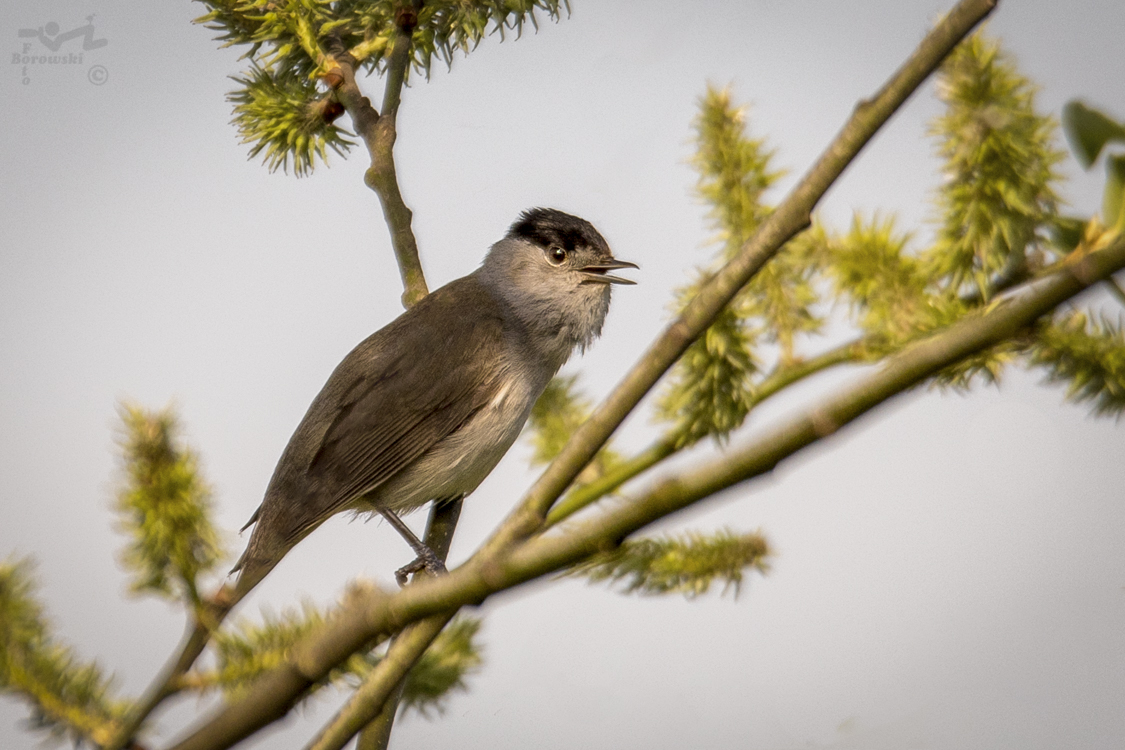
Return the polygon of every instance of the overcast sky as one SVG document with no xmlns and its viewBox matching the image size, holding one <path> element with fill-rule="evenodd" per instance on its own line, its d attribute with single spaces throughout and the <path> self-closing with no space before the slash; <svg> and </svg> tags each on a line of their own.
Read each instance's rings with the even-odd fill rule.
<svg viewBox="0 0 1125 750">
<path fill-rule="evenodd" d="M 1001 387 L 959 395 L 920 392 L 898 399 L 760 480 L 662 524 L 661 529 L 762 528 L 778 552 L 769 577 L 752 579 L 739 597 L 636 599 L 573 581 L 540 583 L 497 598 L 485 607 L 486 665 L 440 720 L 408 718 L 397 727 L 394 747 L 607 748 L 639 747 L 1096 749 L 1125 747 L 1125 433 L 1111 420 L 1095 420 L 1034 376 L 1014 371 Z M 174 400 L 210 481 L 233 556 L 244 544 L 234 533 L 254 510 L 287 438 L 334 365 L 354 344 L 398 314 L 401 288 L 375 197 L 362 185 L 363 151 L 299 181 L 247 160 L 224 97 L 242 64 L 190 20 L 205 10 L 199 4 L 60 1 L 0 5 L 0 174 L 0 556 L 34 554 L 45 602 L 60 636 L 116 673 L 124 693 L 139 693 L 180 639 L 182 614 L 158 601 L 127 599 L 109 504 L 113 492 L 115 403 L 125 397 L 155 408 Z M 594 395 L 607 392 L 666 321 L 671 289 L 711 253 L 690 167 L 690 123 L 707 82 L 732 86 L 758 135 L 767 135 L 791 186 L 842 124 L 857 100 L 876 91 L 951 1 L 574 2 L 572 17 L 513 42 L 494 39 L 404 92 L 396 158 L 431 288 L 469 272 L 522 208 L 547 204 L 584 216 L 600 228 L 619 257 L 640 263 L 639 286 L 617 290 L 602 340 L 571 366 Z M 1077 96 L 1125 117 L 1125 6 L 1118 0 L 1004 0 L 990 25 L 1041 88 L 1039 109 L 1056 113 Z M 895 117 L 827 196 L 820 209 L 827 222 L 844 228 L 855 210 L 893 212 L 924 241 L 937 174 L 925 127 L 939 109 L 928 86 Z M 370 576 L 387 585 L 411 553 L 389 528 L 337 518 L 300 544 L 241 610 L 247 616 L 307 599 L 330 603 L 353 576 Z M 534 479 L 521 442 L 466 505 L 451 558 L 464 560 Z M 27 43 L 18 30 L 56 22 L 61 33 L 83 26 L 93 13 L 94 38 L 108 41 L 72 65 L 22 67 L 11 60 Z M 325 696 L 257 747 L 300 748 L 340 699 Z M 39 736 L 20 727 L 25 708 L 0 698 L 0 747 L 35 748 Z M 1068 163 L 1066 195 L 1077 213 L 1097 210 L 1101 180 Z M 752 418 L 747 436 L 824 387 L 813 383 Z M 647 414 L 628 422 L 618 444 L 639 449 L 653 434 Z M 169 734 L 197 707 L 190 699 L 164 716 Z"/>
</svg>

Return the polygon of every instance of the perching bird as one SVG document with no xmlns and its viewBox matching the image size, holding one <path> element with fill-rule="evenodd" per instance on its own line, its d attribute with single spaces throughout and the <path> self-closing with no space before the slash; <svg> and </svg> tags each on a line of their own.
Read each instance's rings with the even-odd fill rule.
<svg viewBox="0 0 1125 750">
<path fill-rule="evenodd" d="M 396 516 L 427 504 L 466 496 L 485 479 L 516 439 L 538 397 L 575 348 L 584 349 L 600 334 L 609 306 L 611 284 L 634 284 L 608 272 L 637 265 L 614 259 L 606 241 L 589 222 L 557 210 L 535 208 L 522 213 L 503 239 L 493 245 L 479 269 L 438 289 L 352 350 L 329 377 L 284 450 L 261 504 L 246 526 L 256 523 L 247 548 L 233 570 L 241 571 L 236 588 L 240 597 L 256 585 L 290 549 L 330 517 L 342 511 L 378 512 L 408 540 L 419 558 L 401 571 L 441 570 L 441 563 Z"/>
</svg>

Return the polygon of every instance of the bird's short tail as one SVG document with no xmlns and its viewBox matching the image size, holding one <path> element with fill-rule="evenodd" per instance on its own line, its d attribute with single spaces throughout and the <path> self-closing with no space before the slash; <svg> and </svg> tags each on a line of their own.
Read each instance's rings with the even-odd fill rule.
<svg viewBox="0 0 1125 750">
<path fill-rule="evenodd" d="M 238 577 L 235 583 L 233 594 L 235 602 L 239 601 L 249 593 L 278 563 L 280 559 L 265 559 L 253 554 L 254 550 L 251 544 L 239 559 L 231 570 L 231 574 L 237 573 Z"/>
</svg>

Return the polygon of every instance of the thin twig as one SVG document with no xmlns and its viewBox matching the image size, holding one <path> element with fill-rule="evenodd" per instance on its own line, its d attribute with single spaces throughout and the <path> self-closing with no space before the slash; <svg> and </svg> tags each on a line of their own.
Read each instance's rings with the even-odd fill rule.
<svg viewBox="0 0 1125 750">
<path fill-rule="evenodd" d="M 130 710 L 115 736 L 103 746 L 103 750 L 121 750 L 134 744 L 135 737 L 147 719 L 165 700 L 179 692 L 183 687 L 181 679 L 189 671 L 208 643 L 212 634 L 236 603 L 232 586 L 224 586 L 209 600 L 203 601 L 201 607 L 195 610 L 178 652 L 155 677 L 139 700 Z"/>
<path fill-rule="evenodd" d="M 662 436 L 642 452 L 614 467 L 604 475 L 588 483 L 577 487 L 552 508 L 547 517 L 547 525 L 552 526 L 571 516 L 672 455 L 678 452 L 684 447 L 674 437 Z"/>
<path fill-rule="evenodd" d="M 396 121 L 402 90 L 411 60 L 412 33 L 417 15 L 399 12 L 396 32 L 387 61 L 382 115 L 377 112 L 359 88 L 355 77 L 357 66 L 355 58 L 345 51 L 335 49 L 325 78 L 352 119 L 353 125 L 367 147 L 371 161 L 364 178 L 365 184 L 377 194 L 391 235 L 392 244 L 404 286 L 402 300 L 404 307 L 410 307 L 425 296 L 428 290 L 421 264 L 416 239 L 412 230 L 412 211 L 405 205 L 398 183 L 393 151 L 397 136 Z"/>
<path fill-rule="evenodd" d="M 412 57 L 412 35 L 423 0 L 415 0 L 410 8 L 400 8 L 396 18 L 396 32 L 388 58 L 382 112 L 373 122 L 365 110 L 371 110 L 369 101 L 356 102 L 358 115 L 365 121 L 364 140 L 371 156 L 371 166 L 365 174 L 365 183 L 377 193 L 389 228 L 404 287 L 402 302 L 405 307 L 410 307 L 428 294 L 415 237 L 411 227 L 412 213 L 403 200 L 398 184 L 393 152 L 397 131 L 396 125 L 402 90 Z M 462 499 L 431 507 L 425 541 L 444 563 L 460 513 Z M 400 680 L 392 695 L 384 701 L 380 711 L 363 730 L 357 745 L 367 750 L 387 747 L 399 700 L 406 678 Z M 355 103 L 354 57 L 346 80 L 350 87 L 348 92 Z M 361 686 L 348 705 L 352 706 L 363 701 Z M 397 643 L 402 637 L 401 633 L 392 644 L 388 654 L 398 649 Z M 330 722 L 323 731 L 327 733 L 336 722 Z M 358 730 L 353 729 L 345 741 Z"/>
</svg>

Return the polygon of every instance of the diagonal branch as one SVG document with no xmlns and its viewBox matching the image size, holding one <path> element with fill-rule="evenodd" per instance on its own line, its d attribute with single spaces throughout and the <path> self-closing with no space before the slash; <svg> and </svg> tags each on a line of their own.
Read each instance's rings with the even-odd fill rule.
<svg viewBox="0 0 1125 750">
<path fill-rule="evenodd" d="M 659 379 L 763 265 L 789 240 L 810 224 L 812 211 L 821 197 L 879 129 L 971 30 L 993 10 L 999 0 L 961 0 L 927 35 L 915 51 L 872 99 L 861 101 L 841 131 L 805 176 L 732 260 L 702 286 L 698 294 L 654 342 L 641 359 L 574 435 L 560 454 L 526 494 L 520 504 L 482 549 L 482 554 L 496 556 L 516 541 L 543 529 L 547 512 L 598 450 Z"/>
<path fill-rule="evenodd" d="M 702 499 L 769 472 L 783 460 L 845 426 L 896 395 L 918 385 L 948 366 L 1015 336 L 1071 298 L 1125 266 L 1125 236 L 1103 249 L 1066 263 L 1054 273 L 1038 281 L 1028 283 L 1009 296 L 888 358 L 882 366 L 855 384 L 744 445 L 697 469 L 667 477 L 630 503 L 618 505 L 565 534 L 541 536 L 520 545 L 504 560 L 505 572 L 518 578 L 538 570 L 539 575 L 572 563 L 582 549 L 610 547 L 641 528 Z"/>
<path fill-rule="evenodd" d="M 395 639 L 386 654 L 344 707 L 305 750 L 340 750 L 359 730 L 365 730 L 357 747 L 362 747 L 369 723 L 378 720 L 370 729 L 370 745 L 386 747 L 401 687 L 410 669 L 456 613 L 456 608 L 407 626 Z"/>
<path fill-rule="evenodd" d="M 183 685 L 181 678 L 187 673 L 206 647 L 212 634 L 236 603 L 233 587 L 225 585 L 211 599 L 203 601 L 190 620 L 178 653 L 162 668 L 136 704 L 132 707 L 115 735 L 103 746 L 103 750 L 118 750 L 135 745 L 135 737 L 149 716 L 166 700 L 180 691 Z"/>
<path fill-rule="evenodd" d="M 693 445 L 679 443 L 674 432 L 660 438 L 642 452 L 616 466 L 604 475 L 573 490 L 551 508 L 546 519 L 547 526 L 554 526 L 613 491 L 665 459 Z M 750 400 L 750 409 L 754 409 L 763 402 L 790 385 L 837 365 L 862 361 L 866 351 L 866 339 L 861 338 L 846 343 L 811 358 L 777 368 L 757 385 Z"/>
<path fill-rule="evenodd" d="M 652 523 L 709 496 L 771 471 L 778 463 L 850 423 L 896 395 L 914 387 L 945 368 L 1019 333 L 1056 307 L 1125 266 L 1125 237 L 1120 237 L 1101 251 L 1076 253 L 1054 273 L 1020 287 L 1006 297 L 896 354 L 857 384 L 807 410 L 751 442 L 698 469 L 665 478 L 635 500 L 613 506 L 596 517 L 556 534 L 542 535 L 520 543 L 495 558 L 478 555 L 446 576 L 418 583 L 390 596 L 375 588 L 357 592 L 329 623 L 302 640 L 287 663 L 263 675 L 241 699 L 229 705 L 174 750 L 215 750 L 229 747 L 280 717 L 313 684 L 354 652 L 381 635 L 399 630 L 407 624 L 485 600 L 490 595 L 565 568 L 595 552 L 614 548 L 621 540 Z M 410 665 L 386 674 L 387 693 L 367 696 L 373 702 L 383 701 Z"/>
</svg>

